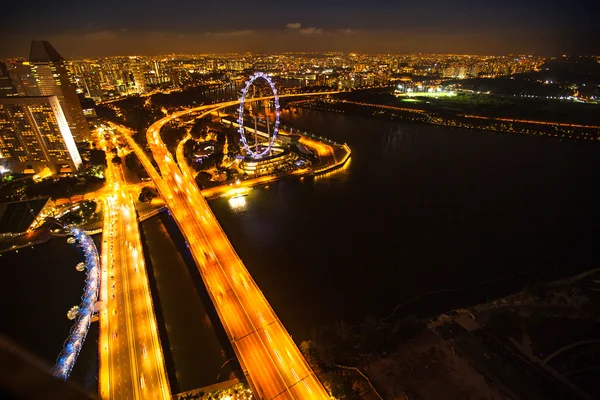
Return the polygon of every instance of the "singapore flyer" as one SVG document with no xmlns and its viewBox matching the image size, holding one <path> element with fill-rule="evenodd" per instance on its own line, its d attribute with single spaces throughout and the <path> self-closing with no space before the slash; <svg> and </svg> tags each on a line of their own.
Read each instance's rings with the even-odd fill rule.
<svg viewBox="0 0 600 400">
<path fill-rule="evenodd" d="M 255 159 L 260 159 L 267 155 L 269 155 L 273 144 L 277 135 L 280 122 L 280 106 L 276 88 L 270 78 L 264 72 L 258 72 L 253 75 L 251 75 L 249 80 L 245 82 L 246 84 L 242 91 L 242 95 L 240 99 L 238 114 L 239 133 L 240 133 L 242 143 L 247 155 Z M 275 122 L 272 135 L 268 141 L 268 146 L 264 147 L 260 151 L 258 147 L 253 151 L 249 146 L 245 135 L 244 122 L 244 107 L 247 93 L 249 88 L 257 78 L 261 78 L 267 81 L 274 95 L 275 109 Z"/>
</svg>

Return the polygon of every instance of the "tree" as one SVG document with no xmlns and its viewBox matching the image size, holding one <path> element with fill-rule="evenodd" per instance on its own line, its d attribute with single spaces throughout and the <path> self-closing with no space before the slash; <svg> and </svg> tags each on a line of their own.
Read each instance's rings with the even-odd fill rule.
<svg viewBox="0 0 600 400">
<path fill-rule="evenodd" d="M 111 160 L 113 164 L 121 164 L 122 162 L 121 157 L 120 157 L 117 155 L 116 155 L 111 159 L 113 160 Z"/>
<path fill-rule="evenodd" d="M 204 118 L 198 118 L 194 123 L 190 132 L 190 133 L 192 137 L 193 138 L 197 140 L 205 140 L 206 136 L 208 132 L 208 128 L 210 121 Z"/>
<path fill-rule="evenodd" d="M 169 123 L 162 127 L 160 134 L 161 134 L 161 138 L 169 150 L 174 153 L 177 145 L 187 134 L 186 128 L 182 126 L 177 125 L 173 122 Z"/>
<path fill-rule="evenodd" d="M 139 197 L 139 201 L 144 202 L 148 202 L 152 200 L 154 198 L 158 196 L 158 193 L 156 189 L 149 187 L 143 187 L 141 191 Z"/>
<path fill-rule="evenodd" d="M 232 130 L 228 130 L 226 135 L 227 139 L 227 148 L 229 157 L 234 157 L 240 154 L 239 138 L 239 134 L 236 131 Z"/>
<path fill-rule="evenodd" d="M 361 397 L 357 395 L 353 389 L 353 386 L 351 380 L 345 379 L 336 372 L 334 370 L 323 375 L 323 379 L 331 391 L 331 395 L 336 399 L 346 400 L 355 399 L 360 399 Z"/>
<path fill-rule="evenodd" d="M 125 165 L 128 169 L 134 173 L 140 178 L 147 178 L 148 176 L 145 170 L 135 154 L 133 153 L 128 153 L 125 157 Z"/>
<path fill-rule="evenodd" d="M 192 160 L 196 145 L 197 142 L 194 140 L 187 140 L 184 144 L 184 155 L 188 161 Z"/>
<path fill-rule="evenodd" d="M 96 149 L 92 149 L 91 151 L 90 149 L 90 158 L 89 160 L 90 164 L 94 165 L 98 165 L 107 166 L 107 164 L 106 155 L 104 151 Z"/>
<path fill-rule="evenodd" d="M 307 359 L 310 358 L 311 352 L 312 354 L 311 342 L 307 340 L 308 341 L 302 341 L 299 347 L 302 353 Z"/>
<path fill-rule="evenodd" d="M 198 186 L 202 189 L 203 189 L 208 182 L 212 179 L 212 175 L 206 172 L 202 171 L 200 171 L 196 177 L 196 182 Z"/>
</svg>

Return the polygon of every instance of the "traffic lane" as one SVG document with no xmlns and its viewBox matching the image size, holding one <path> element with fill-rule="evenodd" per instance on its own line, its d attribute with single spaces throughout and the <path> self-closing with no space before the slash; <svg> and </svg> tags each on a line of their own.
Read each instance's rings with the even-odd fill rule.
<svg viewBox="0 0 600 400">
<path fill-rule="evenodd" d="M 234 256 L 230 243 L 222 238 L 217 238 L 221 231 L 213 228 L 215 238 L 211 238 L 211 243 L 217 243 L 216 253 L 221 266 L 227 265 L 231 280 L 237 285 L 236 292 L 249 315 L 262 340 L 263 344 L 268 343 L 267 347 L 271 360 L 277 360 L 280 373 L 285 379 L 287 386 L 292 386 L 310 376 L 312 372 L 305 362 L 303 357 L 292 340 L 277 319 L 273 311 L 241 262 L 238 257 Z M 297 390 L 306 392 L 305 396 L 308 392 L 314 393 L 308 385 L 306 388 Z M 269 326 L 274 335 L 270 335 L 268 329 L 260 330 L 260 328 Z M 227 258 L 223 260 L 223 252 Z M 314 391 L 319 391 L 316 386 Z"/>
<path fill-rule="evenodd" d="M 126 195 L 124 201 L 124 205 L 128 211 L 123 221 L 127 233 L 125 242 L 126 250 L 130 255 L 124 268 L 128 275 L 128 280 L 131 286 L 129 292 L 132 299 L 131 303 L 133 316 L 135 344 L 139 351 L 136 351 L 138 370 L 140 370 L 140 381 L 143 377 L 142 392 L 145 397 L 158 398 L 162 397 L 163 380 L 158 353 L 161 351 L 158 341 L 157 333 L 154 328 L 151 312 L 152 308 L 149 291 L 142 263 L 143 258 L 140 247 L 140 239 L 136 221 L 132 221 L 135 215 L 135 209 L 131 195 Z M 153 358 L 148 358 L 148 352 L 153 353 Z"/>
<path fill-rule="evenodd" d="M 277 397 L 279 399 L 292 399 L 282 378 L 277 369 L 272 362 L 265 362 L 265 360 L 270 360 L 270 356 L 265 348 L 261 338 L 256 334 L 250 334 L 234 343 L 238 348 L 240 358 L 258 393 L 257 394 L 260 399 L 273 399 Z"/>
<path fill-rule="evenodd" d="M 119 344 L 127 355 L 129 370 L 124 376 L 128 376 L 129 386 L 133 395 L 137 393 L 138 387 L 139 371 L 137 367 L 137 361 L 135 353 L 135 342 L 132 330 L 133 325 L 130 306 L 131 300 L 128 301 L 129 291 L 129 283 L 127 273 L 127 264 L 128 258 L 126 254 L 125 240 L 126 230 L 123 219 L 125 215 L 123 212 L 122 201 L 117 206 L 116 221 L 117 229 L 116 242 L 119 262 L 115 267 L 115 288 L 119 288 L 115 296 L 117 299 L 118 309 L 115 309 L 119 329 L 118 334 Z M 118 198 L 122 197 L 119 194 Z"/>
<path fill-rule="evenodd" d="M 283 377 L 274 362 L 275 353 L 270 352 L 263 338 L 255 331 L 256 327 L 248 323 L 246 311 L 240 302 L 237 294 L 232 290 L 223 290 L 230 287 L 230 282 L 224 275 L 222 263 L 216 262 L 209 264 L 205 262 L 212 250 L 205 239 L 200 239 L 205 234 L 196 226 L 191 227 L 192 239 L 188 239 L 193 243 L 192 251 L 200 249 L 203 253 L 198 263 L 204 273 L 205 283 L 211 291 L 217 309 L 221 315 L 221 319 L 227 327 L 236 343 L 252 341 L 252 347 L 245 350 L 240 349 L 239 355 L 242 359 L 251 376 L 261 376 L 261 382 L 265 379 L 269 382 L 279 382 L 271 389 L 267 389 L 259 386 L 266 398 L 272 398 L 284 391 L 287 386 L 283 381 Z M 232 252 L 230 245 L 222 236 L 222 231 L 213 226 L 214 237 L 209 237 L 210 243 L 218 243 L 229 257 L 239 261 Z M 242 281 L 247 281 L 248 275 L 244 268 Z M 190 214 L 188 211 L 176 213 L 180 216 Z M 246 351 L 251 351 L 250 359 L 245 357 Z M 245 331 L 239 332 L 240 325 L 245 326 Z M 181 197 L 177 196 L 182 204 L 187 204 Z M 264 392 L 267 390 L 271 390 L 271 393 Z M 242 276 L 241 270 L 237 273 Z M 270 312 L 269 308 L 262 307 Z M 256 288 L 256 293 L 260 293 Z"/>
<path fill-rule="evenodd" d="M 195 214 L 197 215 L 199 213 L 189 212 L 184 211 L 174 213 L 180 218 L 185 216 L 188 214 L 194 215 Z M 212 224 L 212 228 L 215 235 L 223 234 L 222 233 L 217 224 Z M 224 243 L 220 243 L 219 246 L 226 250 L 230 245 L 227 240 L 222 242 Z M 169 171 L 169 166 L 167 165 L 158 166 L 164 171 Z M 174 179 L 170 179 L 171 184 L 177 184 Z M 180 202 L 185 203 L 185 200 L 180 198 L 179 198 Z M 178 194 L 178 189 L 173 190 Z M 232 248 L 230 248 L 228 253 L 231 253 Z M 204 203 L 202 200 L 196 203 Z M 171 169 L 171 173 L 173 173 L 173 169 Z M 264 363 L 264 359 L 260 362 Z M 211 224 L 206 223 L 210 226 Z M 197 234 L 198 236 L 201 234 Z M 169 160 L 169 158 L 166 159 Z M 229 246 L 226 245 L 229 244 Z M 228 255 L 231 256 L 231 254 Z M 268 356 L 271 357 L 271 355 Z M 188 193 L 189 195 L 189 190 Z M 204 210 L 207 211 L 209 210 Z"/>
<path fill-rule="evenodd" d="M 244 305 L 251 305 L 252 312 L 250 314 L 254 327 L 266 327 L 262 333 L 264 341 L 270 343 L 269 351 L 272 359 L 276 359 L 280 365 L 280 372 L 285 378 L 287 385 L 292 386 L 301 383 L 302 387 L 295 390 L 312 397 L 316 396 L 326 398 L 327 396 L 320 384 L 316 385 L 315 379 L 309 366 L 291 338 L 277 319 L 273 311 L 256 284 L 238 258 L 233 255 L 234 251 L 229 242 L 222 239 L 211 239 L 211 243 L 218 243 L 216 253 L 221 265 L 228 265 L 231 280 L 237 285 L 236 290 Z M 220 230 L 213 226 L 213 236 L 220 235 Z M 269 329 L 273 332 L 271 336 Z"/>
<path fill-rule="evenodd" d="M 207 235 L 214 246 L 219 263 L 211 264 L 215 268 L 227 268 L 230 275 L 230 281 L 237 285 L 236 296 L 241 299 L 241 304 L 252 306 L 249 315 L 255 330 L 277 321 L 275 314 L 241 262 L 235 254 L 230 242 L 222 237 L 222 231 L 213 224 L 209 225 L 213 228 Z M 301 362 L 302 356 L 291 339 L 278 323 L 275 333 L 275 342 L 268 333 L 262 339 L 263 343 L 267 340 L 273 344 L 269 350 L 271 360 L 277 358 L 281 364 L 281 374 L 286 377 L 287 383 L 291 386 L 310 374 L 305 364 Z M 279 353 L 284 353 L 291 360 L 291 366 L 284 362 Z M 220 296 L 217 296 L 217 302 L 220 303 Z M 251 308 L 245 307 L 247 312 Z M 297 376 L 298 372 L 301 376 Z"/>
<path fill-rule="evenodd" d="M 117 384 L 115 387 L 118 393 L 122 394 L 127 393 L 131 383 L 131 371 L 130 358 L 126 354 L 127 344 L 123 342 L 127 338 L 122 332 L 122 327 L 126 325 L 123 320 L 124 314 L 116 312 L 119 309 L 123 309 L 122 296 L 116 293 L 121 287 L 122 281 L 120 268 L 115 268 L 115 264 L 118 260 L 120 251 L 120 242 L 116 239 L 118 236 L 118 226 L 114 219 L 116 215 L 111 210 L 112 218 L 112 230 L 109 245 L 110 258 L 111 262 L 109 274 L 110 274 L 109 283 L 115 296 L 113 300 L 112 296 L 109 300 L 109 323 L 111 339 L 111 351 L 117 352 L 113 360 L 116 368 L 119 373 L 112 376 L 117 379 Z"/>
<path fill-rule="evenodd" d="M 230 283 L 223 273 L 221 266 L 216 262 L 209 263 L 210 258 L 213 251 L 204 237 L 203 233 L 196 224 L 188 226 L 188 243 L 191 242 L 190 249 L 200 270 L 201 276 L 211 295 L 218 305 L 222 307 L 228 316 L 226 321 L 229 328 L 231 336 L 236 339 L 247 335 L 255 330 L 236 294 L 232 289 Z M 186 207 L 184 202 L 181 206 Z M 189 209 L 184 212 L 190 213 Z M 180 211 L 179 215 L 183 215 Z"/>
<path fill-rule="evenodd" d="M 260 332 L 271 345 L 272 352 L 274 353 L 281 371 L 289 387 L 294 387 L 301 384 L 301 388 L 296 390 L 304 394 L 303 399 L 307 396 L 311 398 L 329 398 L 321 385 L 316 385 L 314 373 L 297 347 L 281 323 L 278 321 L 262 329 Z M 308 383 L 301 383 L 305 380 Z"/>
</svg>

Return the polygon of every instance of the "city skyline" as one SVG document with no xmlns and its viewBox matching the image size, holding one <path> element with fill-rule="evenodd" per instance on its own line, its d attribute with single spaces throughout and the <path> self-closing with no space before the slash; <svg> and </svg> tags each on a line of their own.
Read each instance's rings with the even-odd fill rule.
<svg viewBox="0 0 600 400">
<path fill-rule="evenodd" d="M 207 400 L 506 399 L 600 399 L 595 371 L 600 354 L 600 254 L 597 250 L 600 203 L 600 42 L 597 38 L 600 1 L 527 0 L 481 1 L 306 0 L 289 4 L 273 0 L 245 1 L 45 2 L 4 4 L 0 52 L 0 258 L 4 273 L 0 288 L 6 308 L 0 335 L 0 365 L 8 365 L 2 390 L 12 398 L 44 397 L 70 398 Z"/>
<path fill-rule="evenodd" d="M 39 11 L 32 15 L 26 13 L 16 5 L 12 5 L 11 18 L 0 30 L 6 39 L 0 51 L 0 57 L 24 57 L 26 44 L 33 40 L 48 40 L 60 49 L 65 57 L 97 57 L 113 55 L 150 55 L 180 53 L 270 52 L 298 51 L 317 52 L 332 51 L 372 53 L 414 53 L 504 54 L 513 53 L 546 55 L 569 54 L 598 54 L 600 43 L 590 40 L 596 27 L 593 18 L 599 6 L 585 2 L 575 7 L 566 4 L 536 1 L 520 2 L 510 1 L 492 6 L 477 2 L 465 1 L 448 4 L 437 0 L 426 4 L 406 6 L 380 0 L 368 3 L 328 1 L 318 3 L 311 1 L 279 8 L 271 1 L 251 5 L 237 1 L 226 4 L 179 4 L 169 7 L 155 1 L 146 4 L 141 8 L 134 5 L 105 2 L 100 8 L 85 4 L 74 8 L 58 4 L 49 5 L 35 1 L 27 6 Z"/>
</svg>

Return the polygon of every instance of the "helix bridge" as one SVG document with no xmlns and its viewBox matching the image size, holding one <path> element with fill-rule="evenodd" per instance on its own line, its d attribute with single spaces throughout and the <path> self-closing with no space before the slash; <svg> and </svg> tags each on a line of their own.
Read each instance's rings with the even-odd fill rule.
<svg viewBox="0 0 600 400">
<path fill-rule="evenodd" d="M 84 231 L 72 226 L 65 227 L 67 233 L 74 238 L 78 246 L 83 250 L 85 257 L 85 266 L 86 276 L 84 289 L 77 316 L 70 332 L 69 336 L 64 343 L 63 349 L 57 358 L 56 363 L 52 370 L 52 374 L 59 379 L 66 380 L 70 375 L 73 367 L 85 340 L 93 316 L 95 303 L 98 298 L 100 283 L 100 262 L 97 248 L 91 237 Z"/>
</svg>

